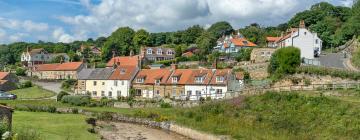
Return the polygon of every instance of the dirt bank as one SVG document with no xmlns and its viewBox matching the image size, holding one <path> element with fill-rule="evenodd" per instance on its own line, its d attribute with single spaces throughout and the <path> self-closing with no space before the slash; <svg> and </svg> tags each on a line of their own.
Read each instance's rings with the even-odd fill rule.
<svg viewBox="0 0 360 140">
<path fill-rule="evenodd" d="M 189 140 L 189 139 L 183 136 L 173 133 L 167 132 L 163 130 L 151 128 L 145 126 L 134 124 L 118 122 L 110 122 L 98 121 L 97 124 L 99 130 L 99 134 L 106 140 Z"/>
</svg>

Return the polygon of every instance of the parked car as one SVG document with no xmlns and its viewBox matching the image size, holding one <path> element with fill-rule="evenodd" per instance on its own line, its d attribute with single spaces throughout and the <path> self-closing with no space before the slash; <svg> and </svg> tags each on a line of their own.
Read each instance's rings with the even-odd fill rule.
<svg viewBox="0 0 360 140">
<path fill-rule="evenodd" d="M 7 92 L 0 91 L 0 100 L 14 100 L 18 97 L 14 94 L 6 93 Z"/>
</svg>

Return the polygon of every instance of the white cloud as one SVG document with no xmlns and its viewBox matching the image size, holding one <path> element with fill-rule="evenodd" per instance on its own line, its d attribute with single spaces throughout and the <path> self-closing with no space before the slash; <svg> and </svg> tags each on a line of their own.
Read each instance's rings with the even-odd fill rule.
<svg viewBox="0 0 360 140">
<path fill-rule="evenodd" d="M 34 23 L 33 21 L 27 20 L 23 22 L 23 27 L 26 31 L 30 32 L 35 31 L 44 31 L 48 30 L 49 26 L 48 28 L 48 24 L 44 23 Z"/>
<path fill-rule="evenodd" d="M 53 31 L 52 35 L 54 39 L 58 42 L 68 43 L 74 41 L 74 37 L 66 33 L 65 32 L 63 29 L 64 28 L 59 28 L 61 27 L 57 28 Z"/>
<path fill-rule="evenodd" d="M 353 5 L 353 0 L 341 0 L 340 3 L 345 6 L 350 7 Z"/>
<path fill-rule="evenodd" d="M 98 5 L 91 4 L 89 0 L 81 0 L 81 3 L 88 9 L 89 14 L 85 15 L 67 16 L 59 16 L 58 18 L 65 23 L 73 27 L 73 34 L 78 36 L 75 38 L 85 39 L 89 37 L 95 37 L 108 35 L 119 27 L 124 26 L 129 26 L 136 29 L 144 28 L 152 32 L 167 31 L 172 31 L 186 28 L 191 25 L 198 24 L 207 27 L 213 23 L 219 21 L 228 21 L 236 28 L 246 25 L 250 23 L 257 22 L 263 25 L 275 25 L 284 22 L 297 12 L 307 8 L 312 4 L 321 0 L 220 0 L 150 0 L 102 0 Z"/>
</svg>

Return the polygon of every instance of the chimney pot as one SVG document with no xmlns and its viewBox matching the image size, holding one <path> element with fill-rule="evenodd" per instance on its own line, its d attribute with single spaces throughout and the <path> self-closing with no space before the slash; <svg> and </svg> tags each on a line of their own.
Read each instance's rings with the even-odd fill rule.
<svg viewBox="0 0 360 140">
<path fill-rule="evenodd" d="M 176 70 L 177 68 L 177 64 L 171 64 L 171 69 Z"/>
</svg>

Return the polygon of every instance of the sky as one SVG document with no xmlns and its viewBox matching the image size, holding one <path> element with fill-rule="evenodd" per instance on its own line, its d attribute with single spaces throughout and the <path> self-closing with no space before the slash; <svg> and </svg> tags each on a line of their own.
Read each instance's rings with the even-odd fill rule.
<svg viewBox="0 0 360 140">
<path fill-rule="evenodd" d="M 192 25 L 198 24 L 206 28 L 218 21 L 228 21 L 236 29 L 256 22 L 263 26 L 273 26 L 287 21 L 298 12 L 308 9 L 312 5 L 322 1 L 326 1 L 332 4 L 340 6 L 351 6 L 353 0 L 0 0 L 0 44 L 6 44 L 19 41 L 30 42 L 36 42 L 40 40 L 48 42 L 62 42 L 67 43 L 76 40 L 86 40 L 89 38 L 97 38 L 103 36 L 108 36 L 118 28 L 128 26 L 136 30 L 141 29 L 145 29 L 151 32 L 160 32 L 182 30 Z"/>
</svg>

